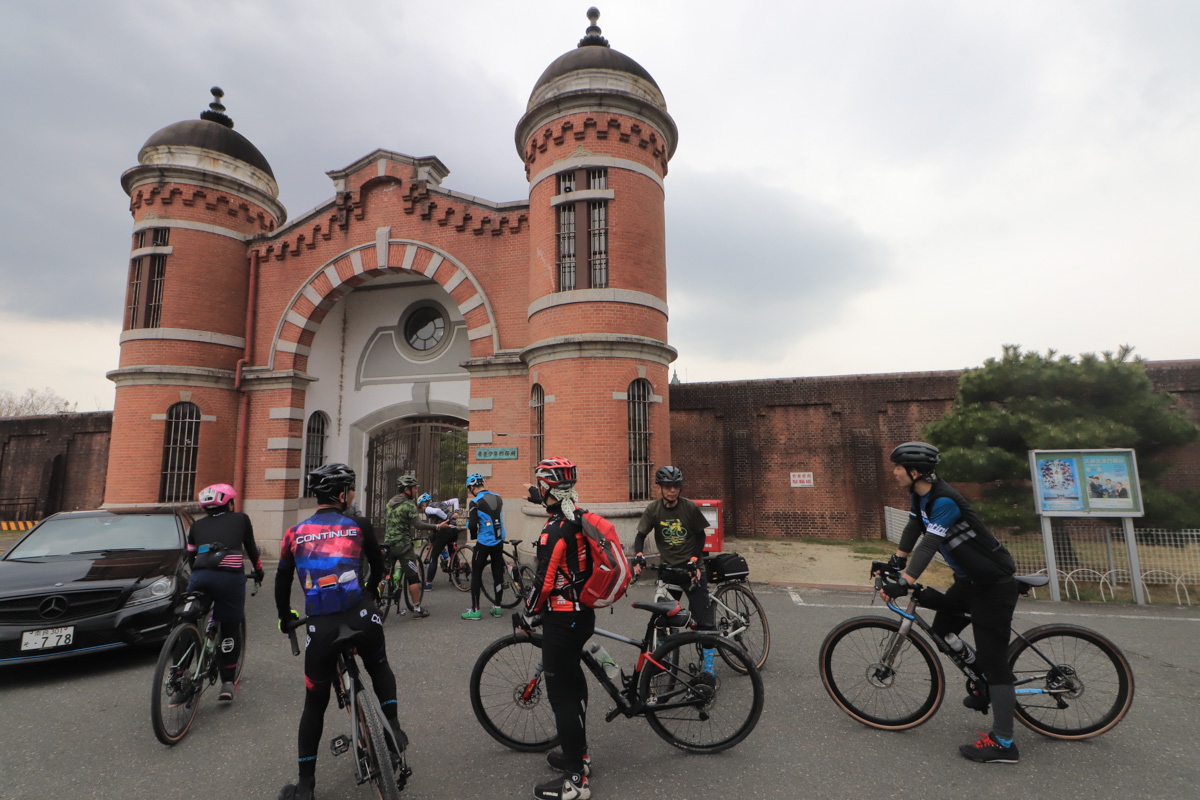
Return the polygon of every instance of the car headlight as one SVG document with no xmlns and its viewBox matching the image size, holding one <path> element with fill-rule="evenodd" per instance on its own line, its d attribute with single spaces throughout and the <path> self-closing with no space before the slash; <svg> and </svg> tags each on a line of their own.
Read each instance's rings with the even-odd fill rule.
<svg viewBox="0 0 1200 800">
<path fill-rule="evenodd" d="M 155 579 L 150 583 L 135 590 L 130 596 L 126 603 L 127 606 L 147 603 L 169 597 L 175 592 L 175 577 L 169 576 Z"/>
</svg>

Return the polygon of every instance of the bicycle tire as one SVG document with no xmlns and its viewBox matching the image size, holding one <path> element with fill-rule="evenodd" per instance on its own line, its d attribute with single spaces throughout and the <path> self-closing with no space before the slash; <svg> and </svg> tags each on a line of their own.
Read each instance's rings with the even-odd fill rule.
<svg viewBox="0 0 1200 800">
<path fill-rule="evenodd" d="M 239 683 L 243 671 L 247 649 L 247 629 L 244 615 L 239 624 L 241 636 L 241 647 L 236 667 L 235 683 Z"/>
<path fill-rule="evenodd" d="M 469 592 L 472 574 L 472 565 L 473 549 L 469 546 L 459 546 L 452 555 L 450 578 L 452 583 L 460 592 Z"/>
<path fill-rule="evenodd" d="M 1015 715 L 1025 726 L 1048 737 L 1067 740 L 1080 740 L 1095 737 L 1110 730 L 1122 720 L 1131 706 L 1134 694 L 1134 676 L 1128 660 L 1114 643 L 1096 631 L 1070 624 L 1056 623 L 1032 628 L 1009 645 L 1008 661 L 1018 683 L 1033 677 L 1032 688 L 1069 689 L 1066 693 L 1058 695 L 1068 706 L 1060 709 L 1057 701 L 1047 694 L 1017 695 Z M 1037 649 L 1052 661 L 1053 668 L 1047 673 L 1046 662 Z"/>
<path fill-rule="evenodd" d="M 378 794 L 380 800 L 400 800 L 400 796 L 395 769 L 385 736 L 383 726 L 387 724 L 382 715 L 369 701 L 367 694 L 360 683 L 355 690 L 359 701 L 356 706 L 360 731 L 360 738 L 366 747 L 369 770 L 368 778 Z"/>
<path fill-rule="evenodd" d="M 770 649 L 770 630 L 763 608 L 751 590 L 739 583 L 725 583 L 716 590 L 715 597 L 730 609 L 717 608 L 715 621 L 719 632 L 743 647 L 756 667 L 761 670 L 767 661 Z M 727 661 L 730 667 L 740 672 L 740 661 Z M 739 629 L 743 629 L 731 635 L 727 632 Z"/>
<path fill-rule="evenodd" d="M 911 729 L 925 722 L 936 713 L 945 695 L 945 676 L 936 652 L 926 640 L 913 630 L 908 633 L 892 665 L 882 663 L 883 651 L 900 628 L 899 621 L 884 617 L 864 616 L 850 619 L 836 626 L 827 636 L 820 649 L 819 666 L 822 683 L 836 704 L 845 712 L 864 725 L 890 731 Z M 911 669 L 902 669 L 902 660 L 913 650 L 920 656 L 920 662 Z"/>
<path fill-rule="evenodd" d="M 534 584 L 536 577 L 536 573 L 534 569 L 528 565 L 522 564 L 518 569 L 521 585 L 521 595 L 519 599 L 522 603 L 528 598 L 530 589 Z"/>
<path fill-rule="evenodd" d="M 174 746 L 186 736 L 197 714 L 199 701 L 205 685 L 205 679 L 194 680 L 196 659 L 204 657 L 204 637 L 194 624 L 185 623 L 175 626 L 164 642 L 155 667 L 151 700 L 151 721 L 156 738 L 165 745 Z"/>
<path fill-rule="evenodd" d="M 390 576 L 379 582 L 378 592 L 379 600 L 377 606 L 380 613 L 381 621 L 386 621 L 390 612 L 391 606 L 394 601 L 392 596 L 394 583 Z"/>
<path fill-rule="evenodd" d="M 502 578 L 501 607 L 507 609 L 514 608 L 522 599 L 520 581 L 518 570 L 521 565 L 508 553 L 504 552 L 501 557 L 503 567 Z M 490 563 L 487 570 L 481 578 L 481 588 L 483 593 L 492 604 L 496 606 L 495 587 L 490 582 Z"/>
<path fill-rule="evenodd" d="M 559 740 L 553 711 L 550 706 L 541 667 L 541 652 L 542 638 L 540 634 L 519 635 L 513 634 L 494 641 L 480 654 L 472 670 L 469 687 L 472 708 L 479 723 L 490 736 L 504 746 L 522 752 L 541 752 L 556 746 Z"/>
<path fill-rule="evenodd" d="M 760 673 L 740 646 L 712 633 L 690 632 L 669 637 L 644 664 L 639 682 L 639 697 L 645 706 L 645 716 L 652 729 L 667 742 L 686 751 L 698 753 L 716 753 L 731 748 L 745 739 L 753 730 L 761 716 L 764 703 L 764 689 Z M 713 674 L 704 673 L 702 649 L 715 648 L 727 664 L 731 660 L 739 661 L 744 669 L 723 679 L 719 671 Z M 658 710 L 665 703 L 688 703 Z"/>
</svg>

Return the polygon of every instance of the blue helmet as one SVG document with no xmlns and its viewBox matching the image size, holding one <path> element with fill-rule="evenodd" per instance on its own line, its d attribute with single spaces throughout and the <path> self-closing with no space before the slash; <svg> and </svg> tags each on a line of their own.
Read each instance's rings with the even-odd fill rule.
<svg viewBox="0 0 1200 800">
<path fill-rule="evenodd" d="M 467 488 L 471 488 L 484 485 L 484 478 L 480 473 L 475 473 L 468 477 L 465 484 Z"/>
<path fill-rule="evenodd" d="M 424 503 L 428 503 L 431 499 L 431 495 L 428 493 L 424 493 L 418 497 L 416 501 L 419 504 Z"/>
</svg>

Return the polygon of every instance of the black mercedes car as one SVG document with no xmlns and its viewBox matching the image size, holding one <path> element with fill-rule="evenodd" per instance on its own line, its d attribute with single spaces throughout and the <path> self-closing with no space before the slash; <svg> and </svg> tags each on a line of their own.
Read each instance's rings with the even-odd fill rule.
<svg viewBox="0 0 1200 800">
<path fill-rule="evenodd" d="M 37 661 L 159 640 L 171 630 L 173 606 L 185 591 L 189 575 L 184 537 L 192 521 L 191 512 L 181 507 L 157 507 L 67 512 L 51 515 L 32 529 L 0 559 L 0 665 Z"/>
</svg>

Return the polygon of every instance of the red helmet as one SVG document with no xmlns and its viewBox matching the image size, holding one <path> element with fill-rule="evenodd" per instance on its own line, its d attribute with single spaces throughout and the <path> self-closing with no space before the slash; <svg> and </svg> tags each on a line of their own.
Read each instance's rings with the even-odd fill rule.
<svg viewBox="0 0 1200 800">
<path fill-rule="evenodd" d="M 574 485 L 577 480 L 577 468 L 569 459 L 558 457 L 550 457 L 539 462 L 535 470 L 535 480 L 538 485 L 544 484 L 549 488 Z"/>
<path fill-rule="evenodd" d="M 201 490 L 198 495 L 199 504 L 204 508 L 211 508 L 223 506 L 235 499 L 237 495 L 233 487 L 227 484 L 216 484 L 207 487 Z"/>
</svg>

